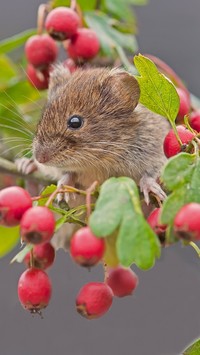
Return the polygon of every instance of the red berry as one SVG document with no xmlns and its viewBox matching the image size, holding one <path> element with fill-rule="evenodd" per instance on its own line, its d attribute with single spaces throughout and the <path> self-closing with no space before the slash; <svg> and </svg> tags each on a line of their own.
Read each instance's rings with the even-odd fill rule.
<svg viewBox="0 0 200 355">
<path fill-rule="evenodd" d="M 34 246 L 33 249 L 33 257 L 34 267 L 41 269 L 46 269 L 52 265 L 54 261 L 55 257 L 55 250 L 52 245 L 48 242 L 47 243 L 39 244 Z M 24 261 L 28 268 L 31 266 L 30 261 L 30 253 L 31 252 L 27 253 L 24 259 Z"/>
<path fill-rule="evenodd" d="M 21 237 L 24 242 L 35 244 L 43 243 L 49 241 L 53 235 L 55 227 L 55 219 L 53 214 L 47 207 L 43 206 L 35 206 L 26 211 L 26 212 L 21 219 L 20 228 Z"/>
<path fill-rule="evenodd" d="M 8 226 L 15 226 L 19 224 L 22 217 L 26 210 L 30 209 L 32 205 L 32 201 L 30 196 L 28 192 L 22 188 L 17 186 L 12 186 L 1 190 L 0 193 L 0 224 L 2 224 Z"/>
<path fill-rule="evenodd" d="M 159 219 L 161 211 L 161 208 L 155 208 L 150 214 L 147 219 L 147 221 L 153 230 L 158 236 L 161 242 L 161 243 L 165 241 L 165 233 L 167 226 L 168 225 L 161 225 L 163 224 L 159 223 Z"/>
<path fill-rule="evenodd" d="M 113 298 L 113 294 L 112 290 L 107 284 L 100 282 L 92 282 L 83 286 L 79 292 L 76 299 L 76 306 L 77 310 L 80 314 L 88 319 L 92 319 L 100 317 L 108 311 L 111 306 Z"/>
<path fill-rule="evenodd" d="M 89 227 L 84 227 L 80 229 L 72 236 L 70 244 L 70 253 L 73 259 L 80 265 L 89 267 L 94 265 L 98 263 L 102 258 L 105 250 L 105 243 L 104 239 L 97 238 L 92 232 Z"/>
<path fill-rule="evenodd" d="M 177 116 L 179 119 L 183 119 L 185 115 L 189 113 L 191 104 L 190 103 L 190 99 L 188 95 L 184 90 L 180 88 L 176 88 L 177 92 L 179 96 L 180 102 L 179 111 Z"/>
<path fill-rule="evenodd" d="M 181 147 L 174 133 L 173 129 L 171 129 L 165 138 L 163 148 L 164 148 L 164 152 L 167 158 L 169 158 L 181 152 Z M 178 125 L 177 128 L 178 134 L 183 144 L 188 144 L 195 136 L 194 134 L 185 127 L 182 125 Z"/>
<path fill-rule="evenodd" d="M 196 110 L 198 111 L 193 111 L 190 116 L 190 126 L 195 130 L 198 132 L 200 132 L 200 110 Z"/>
<path fill-rule="evenodd" d="M 47 31 L 54 39 L 63 41 L 64 40 L 68 38 L 69 38 L 76 33 L 78 28 L 80 24 L 80 20 L 79 17 L 76 12 L 69 8 L 65 7 L 58 7 L 54 9 L 48 14 L 48 15 L 45 22 L 45 27 Z"/>
<path fill-rule="evenodd" d="M 77 33 L 72 37 L 68 47 L 68 52 L 70 57 L 74 59 L 80 59 L 78 58 L 86 59 L 90 59 L 96 56 L 100 48 L 100 45 L 99 40 L 95 32 L 91 29 L 85 28 L 80 28 L 82 29 L 78 29 Z"/>
<path fill-rule="evenodd" d="M 189 203 L 181 208 L 177 214 L 174 221 L 174 229 L 177 235 L 178 236 L 186 240 L 200 240 L 200 204 L 196 203 Z"/>
<path fill-rule="evenodd" d="M 118 297 L 122 297 L 126 296 L 131 295 L 137 286 L 138 284 L 138 278 L 136 274 L 129 268 L 124 268 L 120 266 L 118 267 L 110 270 L 109 273 L 106 283 L 109 285 L 112 290 L 114 295 Z"/>
<path fill-rule="evenodd" d="M 50 301 L 52 288 L 50 280 L 48 276 L 44 271 L 39 269 L 32 268 L 25 271 L 21 276 L 18 283 L 18 296 L 21 303 L 24 308 L 34 313 L 46 307 Z"/>
<path fill-rule="evenodd" d="M 58 48 L 55 41 L 47 34 L 44 34 L 40 35 L 35 35 L 29 38 L 26 43 L 25 46 L 25 52 L 28 62 L 32 64 L 33 66 L 41 68 L 45 68 L 56 60 L 58 53 Z"/>
<path fill-rule="evenodd" d="M 42 70 L 38 70 L 30 64 L 27 67 L 26 73 L 28 81 L 30 82 L 32 86 L 39 90 L 43 90 L 48 88 L 49 80 L 49 72 L 48 68 Z"/>
</svg>

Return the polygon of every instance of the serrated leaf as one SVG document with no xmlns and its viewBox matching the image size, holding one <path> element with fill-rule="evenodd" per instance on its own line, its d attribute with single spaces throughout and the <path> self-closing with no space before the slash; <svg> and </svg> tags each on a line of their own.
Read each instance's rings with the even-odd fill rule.
<svg viewBox="0 0 200 355">
<path fill-rule="evenodd" d="M 140 54 L 134 57 L 134 63 L 140 75 L 141 76 L 135 76 L 139 84 L 141 93 L 140 96 L 140 103 L 142 104 L 152 111 L 165 117 L 173 123 L 176 119 L 179 108 L 180 102 L 178 94 L 175 87 L 172 82 L 167 79 L 163 74 L 159 72 L 155 64 L 148 58 Z"/>
<path fill-rule="evenodd" d="M 101 188 L 99 197 L 96 204 L 95 210 L 90 217 L 89 224 L 94 234 L 98 237 L 110 237 L 113 232 L 117 233 L 116 250 L 120 263 L 125 266 L 129 266 L 134 262 L 140 268 L 145 270 L 153 266 L 156 257 L 159 257 L 160 253 L 160 244 L 157 237 L 146 222 L 141 210 L 139 195 L 137 187 L 135 183 L 132 179 L 125 177 L 119 178 L 111 178 L 104 183 Z"/>
<path fill-rule="evenodd" d="M 4 257 L 7 254 L 16 246 L 19 241 L 19 226 L 10 228 L 11 227 L 8 227 L 0 226 L 0 258 Z"/>
<path fill-rule="evenodd" d="M 162 174 L 162 181 L 163 179 L 168 190 L 173 190 L 182 185 L 189 183 L 195 167 L 195 164 L 196 156 L 191 154 L 185 153 L 181 153 L 171 158 L 165 166 L 164 170 Z"/>
<path fill-rule="evenodd" d="M 130 213 L 127 212 L 123 219 L 122 224 L 121 224 L 117 241 L 117 253 L 121 264 L 127 267 L 131 265 L 134 262 L 140 269 L 146 270 L 154 266 L 155 258 L 160 256 L 160 244 L 154 233 L 142 215 Z"/>
<path fill-rule="evenodd" d="M 169 173 L 170 173 L 167 168 L 167 175 L 165 168 L 162 177 L 164 184 L 168 183 L 173 191 L 167 198 L 164 202 L 162 210 L 161 221 L 164 224 L 172 224 L 175 216 L 181 207 L 188 203 L 195 202 L 200 203 L 200 178 L 199 180 L 200 172 L 200 161 L 198 157 L 194 163 L 194 158 L 193 154 L 191 159 L 187 157 L 186 156 L 186 153 L 178 154 L 175 161 L 179 166 L 179 177 L 176 179 L 180 181 L 180 186 L 178 182 L 174 183 L 170 180 Z M 179 158 L 182 163 L 183 163 L 182 167 L 185 166 L 185 170 L 180 168 L 180 164 L 178 162 Z M 167 165 L 174 164 L 174 158 L 169 161 Z M 186 159 L 190 165 L 187 168 L 185 165 Z M 176 165 L 175 164 L 173 168 L 175 169 Z M 193 164 L 191 163 L 193 159 Z"/>
<path fill-rule="evenodd" d="M 33 246 L 32 244 L 28 244 L 16 255 L 15 256 L 11 261 L 10 263 L 18 262 L 19 263 L 23 262 L 24 259 L 27 253 L 31 251 L 30 250 L 34 247 Z"/>
<path fill-rule="evenodd" d="M 200 339 L 197 340 L 185 350 L 184 349 L 183 355 L 199 355 L 200 353 Z"/>
<path fill-rule="evenodd" d="M 35 29 L 31 29 L 26 31 L 25 31 L 11 37 L 4 40 L 0 41 L 0 54 L 3 54 L 11 51 L 19 47 L 24 44 L 29 37 L 37 33 Z"/>
<path fill-rule="evenodd" d="M 48 197 L 43 197 L 37 201 L 37 205 L 40 206 L 44 206 L 48 200 L 51 194 L 56 190 L 57 186 L 53 184 L 50 185 L 44 188 L 40 195 L 43 196 L 48 195 Z M 49 207 L 53 204 L 51 203 Z"/>
<path fill-rule="evenodd" d="M 109 56 L 110 55 L 112 56 L 114 52 L 113 51 L 118 45 L 134 53 L 137 49 L 137 43 L 135 37 L 131 34 L 127 34 L 123 33 L 112 27 L 112 21 L 107 15 L 102 12 L 89 11 L 85 13 L 85 19 L 88 26 L 92 28 L 97 34 L 101 43 L 101 47 L 104 53 Z"/>
</svg>

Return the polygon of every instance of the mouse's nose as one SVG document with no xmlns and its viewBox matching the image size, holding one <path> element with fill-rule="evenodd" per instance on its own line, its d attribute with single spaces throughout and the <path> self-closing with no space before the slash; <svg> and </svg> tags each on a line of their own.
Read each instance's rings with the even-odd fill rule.
<svg viewBox="0 0 200 355">
<path fill-rule="evenodd" d="M 34 152 L 34 156 L 37 161 L 42 164 L 44 164 L 50 161 L 51 157 L 51 155 L 49 147 L 45 147 L 39 144 L 38 143 L 35 147 Z"/>
</svg>

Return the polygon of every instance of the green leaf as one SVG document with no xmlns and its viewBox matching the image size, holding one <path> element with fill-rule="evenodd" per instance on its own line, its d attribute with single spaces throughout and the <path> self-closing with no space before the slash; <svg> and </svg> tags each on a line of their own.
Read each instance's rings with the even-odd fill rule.
<svg viewBox="0 0 200 355">
<path fill-rule="evenodd" d="M 162 213 L 160 217 L 161 223 L 164 224 L 170 224 L 172 223 L 175 216 L 182 206 L 187 203 L 187 189 L 184 187 L 186 186 L 181 186 L 180 188 L 176 190 L 167 197 L 163 204 Z"/>
<path fill-rule="evenodd" d="M 19 227 L 11 227 L 13 228 L 8 227 L 0 226 L 0 258 L 1 258 L 10 252 L 16 246 L 19 241 Z"/>
<path fill-rule="evenodd" d="M 131 265 L 134 262 L 140 269 L 146 270 L 154 266 L 155 258 L 160 256 L 160 244 L 154 233 L 142 215 L 138 214 L 133 215 L 133 213 L 127 211 L 126 216 L 125 214 L 121 225 L 119 231 L 117 242 L 117 253 L 121 264 L 127 267 Z"/>
<path fill-rule="evenodd" d="M 180 153 L 169 160 L 164 169 L 162 178 L 164 179 L 165 185 L 169 191 L 176 189 L 176 187 L 179 187 L 190 182 L 193 171 L 194 171 L 196 156 L 191 154 L 185 153 Z"/>
<path fill-rule="evenodd" d="M 14 255 L 16 256 L 12 259 L 10 263 L 18 262 L 19 263 L 23 262 L 24 259 L 27 253 L 31 251 L 30 250 L 34 247 L 33 246 L 32 244 L 28 244 L 18 253 L 16 254 L 18 255 Z"/>
<path fill-rule="evenodd" d="M 134 57 L 134 63 L 140 75 L 141 76 L 135 76 L 139 84 L 141 93 L 140 96 L 140 103 L 142 104 L 152 111 L 165 117 L 170 121 L 173 122 L 175 121 L 179 108 L 180 102 L 178 94 L 175 87 L 172 82 L 167 79 L 163 74 L 159 72 L 155 64 L 148 58 L 140 54 Z"/>
<path fill-rule="evenodd" d="M 191 158 L 189 158 L 187 153 L 177 154 L 177 157 L 170 159 L 164 170 L 162 175 L 162 179 L 165 185 L 173 191 L 167 198 L 164 203 L 163 206 L 161 218 L 161 222 L 164 224 L 172 224 L 175 216 L 179 210 L 182 206 L 188 203 L 195 202 L 200 203 L 200 178 L 199 180 L 200 172 L 200 159 L 191 154 Z M 174 177 L 174 183 L 170 176 L 170 172 Z M 177 167 L 177 176 L 174 175 Z M 186 162 L 188 162 L 189 166 L 186 166 Z M 172 171 L 174 168 L 174 172 Z"/>
<path fill-rule="evenodd" d="M 199 355 L 200 353 L 200 339 L 197 339 L 196 341 L 185 350 L 184 349 L 183 355 Z"/>
<path fill-rule="evenodd" d="M 44 206 L 48 200 L 50 196 L 57 188 L 57 186 L 53 184 L 50 185 L 44 188 L 41 194 L 41 196 L 49 195 L 47 196 L 49 197 L 44 197 L 38 200 L 37 203 L 38 206 Z M 49 207 L 53 204 L 51 203 Z"/>
<path fill-rule="evenodd" d="M 11 51 L 19 47 L 25 43 L 29 37 L 37 33 L 35 29 L 31 29 L 26 31 L 25 31 L 11 37 L 4 40 L 0 41 L 0 54 L 3 54 Z"/>
<path fill-rule="evenodd" d="M 122 33 L 116 29 L 112 27 L 112 20 L 108 16 L 101 12 L 90 11 L 85 13 L 85 19 L 89 27 L 91 27 L 97 34 L 99 38 L 103 52 L 108 56 L 112 56 L 116 47 L 119 46 L 132 52 L 133 54 L 137 49 L 137 43 L 135 38 L 132 34 L 128 34 Z"/>
<path fill-rule="evenodd" d="M 157 237 L 146 222 L 141 210 L 139 195 L 137 187 L 135 183 L 132 179 L 125 177 L 119 178 L 111 178 L 104 183 L 101 188 L 99 197 L 95 206 L 95 210 L 90 217 L 89 224 L 94 234 L 98 237 L 109 237 L 112 233 L 116 231 L 117 235 L 116 250 L 117 248 L 117 255 L 121 264 L 125 266 L 130 266 L 133 262 L 140 268 L 145 270 L 153 266 L 156 257 L 160 256 L 160 244 Z"/>
</svg>

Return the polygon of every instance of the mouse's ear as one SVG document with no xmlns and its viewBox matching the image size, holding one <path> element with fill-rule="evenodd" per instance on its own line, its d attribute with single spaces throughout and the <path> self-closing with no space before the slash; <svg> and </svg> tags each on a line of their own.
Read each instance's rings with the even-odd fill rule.
<svg viewBox="0 0 200 355">
<path fill-rule="evenodd" d="M 71 74 L 68 68 L 65 67 L 61 64 L 57 64 L 59 65 L 54 66 L 52 72 L 50 73 L 50 77 L 48 91 L 48 100 L 51 100 L 59 91 L 59 89 L 65 85 L 69 79 Z"/>
<path fill-rule="evenodd" d="M 109 80 L 109 84 L 111 84 L 111 89 L 113 94 L 118 96 L 120 100 L 124 99 L 123 100 L 126 105 L 133 109 L 136 107 L 139 101 L 140 94 L 140 90 L 139 85 L 137 81 L 134 76 L 125 71 L 120 69 L 115 68 L 110 71 Z"/>
</svg>

